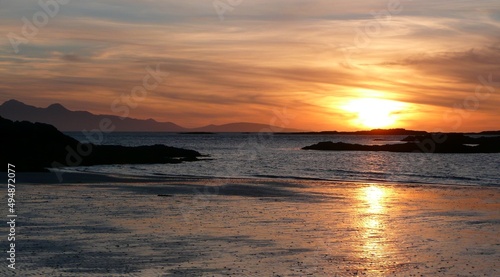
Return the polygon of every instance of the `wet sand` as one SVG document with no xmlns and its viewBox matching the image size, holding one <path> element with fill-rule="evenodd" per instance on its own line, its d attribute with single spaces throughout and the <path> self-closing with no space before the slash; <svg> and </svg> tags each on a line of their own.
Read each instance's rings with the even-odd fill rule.
<svg viewBox="0 0 500 277">
<path fill-rule="evenodd" d="M 500 276 L 500 190 L 496 188 L 433 186 L 394 184 L 341 183 L 336 182 L 250 179 L 181 179 L 109 177 L 99 180 L 99 176 L 67 175 L 64 184 L 52 183 L 39 174 L 32 174 L 31 180 L 25 176 L 25 183 L 18 185 L 16 194 L 17 220 L 16 275 L 7 266 L 7 262 L 0 270 L 0 276 Z M 2 248 L 8 247 L 3 240 Z"/>
</svg>

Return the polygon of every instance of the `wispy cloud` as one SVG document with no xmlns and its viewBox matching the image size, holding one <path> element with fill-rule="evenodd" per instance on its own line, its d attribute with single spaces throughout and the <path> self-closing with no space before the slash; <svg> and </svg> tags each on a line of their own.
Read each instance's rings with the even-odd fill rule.
<svg viewBox="0 0 500 277">
<path fill-rule="evenodd" d="M 19 54 L 14 52 L 7 33 L 22 35 L 23 17 L 31 20 L 35 13 L 43 10 L 34 0 L 0 2 L 0 101 L 14 98 L 36 105 L 47 105 L 53 102 L 61 102 L 70 108 L 110 114 L 110 104 L 115 98 L 127 93 L 142 80 L 145 66 L 159 63 L 170 75 L 130 116 L 170 121 L 190 126 L 235 121 L 249 121 L 268 122 L 274 107 L 288 107 L 296 116 L 290 127 L 322 129 L 350 129 L 339 107 L 345 100 L 367 96 L 366 91 L 379 91 L 377 96 L 409 103 L 407 115 L 439 118 L 452 106 L 473 93 L 479 75 L 491 73 L 500 82 L 500 3 L 496 1 L 399 1 L 401 11 L 384 18 L 376 17 L 388 9 L 388 4 L 395 1 L 337 1 L 315 0 L 243 1 L 220 21 L 211 1 L 70 1 L 28 42 L 19 45 Z M 482 104 L 477 113 L 486 123 L 481 127 L 494 128 L 499 116 L 495 109 L 500 103 L 498 94 Z M 369 35 L 369 42 L 359 46 L 359 34 L 370 24 L 380 24 L 376 35 Z M 409 118 L 403 127 L 426 128 L 440 123 L 424 125 Z M 476 129 L 477 121 L 464 122 L 463 129 Z"/>
</svg>

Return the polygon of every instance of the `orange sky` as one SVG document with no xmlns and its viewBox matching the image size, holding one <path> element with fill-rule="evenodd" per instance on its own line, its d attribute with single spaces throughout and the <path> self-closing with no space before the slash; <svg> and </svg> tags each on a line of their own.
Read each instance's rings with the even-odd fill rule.
<svg viewBox="0 0 500 277">
<path fill-rule="evenodd" d="M 192 1 L 86 1 L 50 0 L 51 6 L 41 7 L 37 1 L 20 0 L 0 2 L 0 102 L 16 99 L 35 106 L 46 106 L 57 101 L 72 110 L 84 110 L 104 114 L 117 114 L 120 106 L 129 105 L 130 117 L 171 121 L 186 127 L 246 121 L 268 123 L 275 118 L 275 112 L 286 108 L 288 119 L 285 127 L 312 130 L 355 130 L 373 127 L 400 127 L 408 129 L 454 131 L 500 130 L 500 1 L 473 1 L 373 1 L 282 0 L 270 1 Z M 144 98 L 131 97 L 133 89 L 143 84 L 143 78 L 149 74 L 144 68 L 158 66 L 163 75 L 159 84 L 148 90 Z"/>
</svg>

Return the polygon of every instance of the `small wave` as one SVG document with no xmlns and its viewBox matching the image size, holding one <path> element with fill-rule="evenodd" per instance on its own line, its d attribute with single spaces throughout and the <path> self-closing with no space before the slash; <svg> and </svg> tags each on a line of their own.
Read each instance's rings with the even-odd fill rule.
<svg viewBox="0 0 500 277">
<path fill-rule="evenodd" d="M 314 177 L 294 176 L 273 175 L 265 174 L 254 174 L 250 176 L 261 178 L 280 179 L 287 179 L 304 180 L 323 181 L 333 181 L 330 179 Z"/>
</svg>

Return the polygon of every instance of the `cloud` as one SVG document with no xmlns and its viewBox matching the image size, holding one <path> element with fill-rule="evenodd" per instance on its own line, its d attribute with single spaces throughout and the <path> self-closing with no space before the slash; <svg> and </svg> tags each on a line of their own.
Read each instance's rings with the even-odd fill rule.
<svg viewBox="0 0 500 277">
<path fill-rule="evenodd" d="M 452 7 L 449 1 L 400 1 L 402 10 L 383 22 L 379 33 L 370 36 L 367 45 L 355 45 L 359 35 L 368 24 L 380 22 L 373 14 L 387 11 L 387 2 L 313 0 L 243 1 L 225 14 L 224 21 L 220 21 L 211 1 L 162 1 L 158 0 L 138 1 L 125 0 L 97 1 L 73 1 L 61 7 L 61 11 L 28 42 L 20 45 L 20 54 L 15 54 L 5 34 L 12 32 L 22 35 L 23 17 L 31 19 L 34 13 L 41 10 L 36 1 L 19 0 L 0 3 L 0 64 L 0 101 L 15 98 L 34 104 L 61 102 L 74 109 L 86 109 L 101 113 L 110 113 L 110 103 L 142 82 L 146 67 L 160 63 L 170 75 L 134 112 L 134 116 L 194 125 L 198 122 L 221 123 L 232 121 L 266 121 L 267 112 L 274 108 L 287 106 L 299 114 L 292 127 L 312 126 L 319 129 L 346 129 L 345 119 L 337 107 L 343 100 L 365 96 L 366 90 L 378 91 L 381 97 L 414 104 L 411 113 L 425 115 L 429 109 L 438 113 L 469 96 L 481 74 L 500 72 L 499 55 L 500 8 L 497 1 L 454 1 Z M 498 97 L 492 97 L 480 107 L 492 123 L 499 118 L 493 107 L 500 105 Z M 353 49 L 348 58 L 345 51 L 346 46 Z"/>
</svg>

